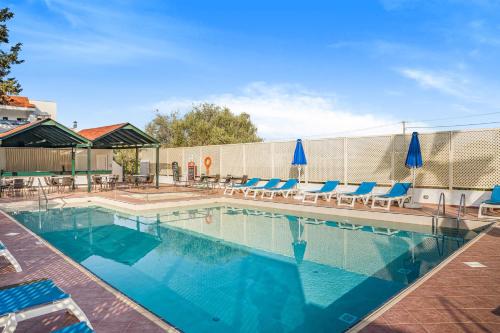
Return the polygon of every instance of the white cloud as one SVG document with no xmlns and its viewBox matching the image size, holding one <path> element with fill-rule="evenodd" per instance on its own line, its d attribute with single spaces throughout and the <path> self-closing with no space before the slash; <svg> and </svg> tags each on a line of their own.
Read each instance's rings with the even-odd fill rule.
<svg viewBox="0 0 500 333">
<path fill-rule="evenodd" d="M 407 78 L 414 80 L 423 88 L 436 90 L 446 94 L 464 98 L 468 97 L 465 87 L 467 80 L 458 76 L 447 73 L 438 73 L 421 69 L 409 68 L 398 69 L 400 74 Z"/>
<path fill-rule="evenodd" d="M 322 137 L 356 135 L 366 135 L 401 132 L 401 125 L 397 124 L 396 120 L 387 115 L 364 113 L 347 110 L 339 106 L 334 96 L 317 93 L 296 85 L 272 85 L 262 82 L 255 82 L 248 85 L 237 94 L 229 93 L 209 96 L 201 99 L 183 99 L 173 98 L 158 103 L 154 106 L 162 112 L 173 111 L 187 111 L 194 103 L 209 102 L 229 107 L 235 113 L 248 113 L 258 128 L 259 135 L 268 140 L 277 139 L 290 139 L 300 137 Z M 358 129 L 371 128 L 364 130 Z"/>
</svg>

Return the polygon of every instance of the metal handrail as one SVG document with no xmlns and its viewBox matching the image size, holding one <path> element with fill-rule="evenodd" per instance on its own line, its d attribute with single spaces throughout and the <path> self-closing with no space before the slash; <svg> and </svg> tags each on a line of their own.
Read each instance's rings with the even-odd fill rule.
<svg viewBox="0 0 500 333">
<path fill-rule="evenodd" d="M 43 193 L 43 195 L 45 202 L 45 209 L 47 212 L 48 208 L 48 199 L 45 190 L 42 185 L 39 177 L 38 180 L 38 193 L 39 209 L 40 212 L 41 208 L 41 193 Z"/>
<path fill-rule="evenodd" d="M 433 224 L 432 222 L 433 233 L 435 232 L 437 228 L 437 224 L 439 220 L 440 214 L 440 209 L 442 206 L 442 215 L 443 217 L 446 216 L 446 210 L 445 205 L 446 207 L 445 200 L 445 196 L 444 192 L 441 192 L 439 199 L 438 205 L 436 213 L 433 217 Z"/>
<path fill-rule="evenodd" d="M 457 228 L 462 217 L 462 211 L 464 217 L 466 214 L 466 197 L 464 193 L 462 193 L 460 199 L 460 201 L 457 214 Z"/>
</svg>

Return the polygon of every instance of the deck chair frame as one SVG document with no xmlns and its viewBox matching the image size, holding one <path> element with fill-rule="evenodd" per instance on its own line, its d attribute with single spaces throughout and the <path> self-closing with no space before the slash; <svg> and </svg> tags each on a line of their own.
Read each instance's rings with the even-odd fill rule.
<svg viewBox="0 0 500 333">
<path fill-rule="evenodd" d="M 0 256 L 1 256 L 5 257 L 7 261 L 9 261 L 11 265 L 15 268 L 16 272 L 21 272 L 22 270 L 21 266 L 20 265 L 13 255 L 10 252 L 4 244 L 0 241 L 0 246 L 2 247 L 0 250 Z"/>
<path fill-rule="evenodd" d="M 14 313 L 10 313 L 1 317 L 0 318 L 0 327 L 4 327 L 2 333 L 10 333 L 14 332 L 19 322 L 63 310 L 67 310 L 72 314 L 80 321 L 84 321 L 92 329 L 90 322 L 86 315 L 71 297 L 69 297 L 55 302 L 28 308 Z"/>
</svg>

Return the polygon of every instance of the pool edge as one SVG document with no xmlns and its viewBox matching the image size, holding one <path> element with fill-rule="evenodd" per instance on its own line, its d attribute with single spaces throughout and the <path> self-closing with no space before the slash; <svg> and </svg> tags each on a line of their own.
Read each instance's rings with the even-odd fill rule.
<svg viewBox="0 0 500 333">
<path fill-rule="evenodd" d="M 2 209 L 0 207 L 0 214 L 2 214 L 35 238 L 50 250 L 62 258 L 96 283 L 115 296 L 124 303 L 155 324 L 169 333 L 183 333 L 180 329 L 175 327 L 174 325 L 159 317 L 130 298 L 118 290 L 101 279 L 93 273 L 69 257 L 53 246 L 44 239 L 30 230 Z"/>
</svg>

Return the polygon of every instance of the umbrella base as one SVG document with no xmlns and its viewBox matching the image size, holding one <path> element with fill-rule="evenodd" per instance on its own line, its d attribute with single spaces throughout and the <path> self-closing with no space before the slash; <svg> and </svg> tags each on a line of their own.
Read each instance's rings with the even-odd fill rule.
<svg viewBox="0 0 500 333">
<path fill-rule="evenodd" d="M 413 209 L 418 209 L 422 207 L 422 205 L 418 203 L 407 203 L 403 205 L 405 206 L 403 207 Z"/>
</svg>

